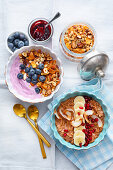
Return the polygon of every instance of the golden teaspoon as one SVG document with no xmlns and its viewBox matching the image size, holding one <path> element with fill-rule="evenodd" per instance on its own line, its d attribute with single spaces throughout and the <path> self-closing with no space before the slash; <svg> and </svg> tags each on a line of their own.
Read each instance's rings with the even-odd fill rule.
<svg viewBox="0 0 113 170">
<path fill-rule="evenodd" d="M 39 131 L 37 128 L 36 130 L 36 128 L 32 123 L 27 117 L 26 114 L 26 110 L 24 106 L 20 104 L 15 104 L 13 107 L 14 112 L 17 116 L 25 118 L 31 126 L 35 131 L 39 137 L 43 140 L 45 144 L 49 147 L 52 146 L 50 144 L 45 138 Z"/>
<path fill-rule="evenodd" d="M 39 130 L 37 123 L 37 120 L 39 116 L 39 112 L 36 106 L 32 105 L 30 107 L 29 105 L 27 112 L 30 119 L 34 121 L 35 125 L 35 127 Z M 41 138 L 38 136 L 40 146 L 43 158 L 46 158 L 46 155 L 43 143 Z"/>
</svg>

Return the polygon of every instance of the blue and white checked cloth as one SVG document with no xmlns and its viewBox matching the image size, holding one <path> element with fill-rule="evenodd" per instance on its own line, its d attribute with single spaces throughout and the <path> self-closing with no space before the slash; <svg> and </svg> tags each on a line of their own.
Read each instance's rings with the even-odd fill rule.
<svg viewBox="0 0 113 170">
<path fill-rule="evenodd" d="M 95 147 L 91 148 L 87 150 L 78 150 L 80 151 L 70 149 L 62 145 L 59 141 L 54 138 L 53 133 L 51 129 L 51 125 L 50 120 L 51 114 L 49 110 L 43 117 L 42 117 L 38 123 L 41 128 L 56 142 L 56 145 L 61 152 L 76 165 L 79 169 L 84 170 L 90 170 L 92 169 L 103 170 L 107 168 L 112 164 L 113 160 L 113 118 L 112 114 L 113 110 L 113 98 L 109 91 L 105 85 L 102 85 L 101 89 L 93 92 L 97 97 L 99 96 L 105 103 L 108 107 L 108 111 L 110 114 L 110 126 L 108 132 L 103 141 L 102 141 Z M 83 90 L 91 92 L 95 89 L 99 89 L 99 85 L 97 81 L 97 79 L 94 80 L 81 85 L 83 86 L 78 86 L 72 90 Z M 57 98 L 51 102 L 51 104 L 49 104 L 49 108 L 53 106 L 51 105 L 54 105 L 54 102 L 56 102 Z M 96 85 L 95 83 L 96 81 Z"/>
</svg>

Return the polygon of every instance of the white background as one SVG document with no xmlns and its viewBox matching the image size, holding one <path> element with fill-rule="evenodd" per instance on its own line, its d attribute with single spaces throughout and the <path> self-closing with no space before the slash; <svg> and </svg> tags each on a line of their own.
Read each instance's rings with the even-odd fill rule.
<svg viewBox="0 0 113 170">
<path fill-rule="evenodd" d="M 12 170 L 17 168 L 19 170 L 23 170 L 30 166 L 32 170 L 36 169 L 41 170 L 49 170 L 54 169 L 61 170 L 63 169 L 68 170 L 68 169 L 72 170 L 77 169 L 63 154 L 56 149 L 53 141 L 49 138 L 47 139 L 51 141 L 52 145 L 51 149 L 46 148 L 47 160 L 43 160 L 41 156 L 38 140 L 36 135 L 28 124 L 24 120 L 19 118 L 14 115 L 12 108 L 15 103 L 21 103 L 27 107 L 30 105 L 28 103 L 24 103 L 15 98 L 12 94 L 10 94 L 5 84 L 4 71 L 5 65 L 10 55 L 6 48 L 6 39 L 9 34 L 14 31 L 21 31 L 27 33 L 28 24 L 32 19 L 40 17 L 44 17 L 50 19 L 58 10 L 61 14 L 61 17 L 53 23 L 54 27 L 54 34 L 51 42 L 44 45 L 51 47 L 62 61 L 64 69 L 64 82 L 58 93 L 56 95 L 60 94 L 63 91 L 76 85 L 76 83 L 81 83 L 81 80 L 77 71 L 77 64 L 66 60 L 60 51 L 59 46 L 59 36 L 63 28 L 69 24 L 75 21 L 81 21 L 89 23 L 95 28 L 97 35 L 97 42 L 96 49 L 101 51 L 105 51 L 109 56 L 110 60 L 110 64 L 107 71 L 106 76 L 103 80 L 110 89 L 112 94 L 113 78 L 113 0 L 31 0 L 0 0 L 0 170 Z M 41 104 L 36 104 L 40 112 L 40 118 L 47 110 L 47 105 L 51 100 Z M 109 169 L 113 169 L 112 165 Z M 29 44 L 32 44 L 31 40 Z"/>
</svg>

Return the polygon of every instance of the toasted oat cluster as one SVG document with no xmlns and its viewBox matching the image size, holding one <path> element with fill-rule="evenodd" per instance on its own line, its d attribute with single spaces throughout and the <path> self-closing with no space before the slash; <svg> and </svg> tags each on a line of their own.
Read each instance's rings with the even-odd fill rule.
<svg viewBox="0 0 113 170">
<path fill-rule="evenodd" d="M 48 96 L 55 90 L 56 86 L 60 83 L 60 78 L 59 80 L 60 75 L 60 71 L 58 65 L 56 64 L 56 60 L 53 60 L 49 53 L 42 52 L 40 49 L 38 50 L 33 49 L 29 51 L 25 51 L 19 54 L 20 59 L 20 63 L 22 63 L 20 66 L 20 73 L 16 76 L 20 79 L 24 79 L 23 80 L 27 81 L 27 83 L 30 83 L 30 86 L 35 86 L 35 89 L 36 93 L 39 93 L 43 95 L 44 96 Z"/>
<path fill-rule="evenodd" d="M 73 52 L 76 53 L 80 54 L 83 53 L 87 52 L 93 47 L 94 43 L 94 37 L 93 33 L 89 27 L 85 25 L 81 25 L 78 24 L 74 25 L 68 28 L 66 32 L 65 31 L 64 40 L 65 44 L 68 49 Z"/>
</svg>

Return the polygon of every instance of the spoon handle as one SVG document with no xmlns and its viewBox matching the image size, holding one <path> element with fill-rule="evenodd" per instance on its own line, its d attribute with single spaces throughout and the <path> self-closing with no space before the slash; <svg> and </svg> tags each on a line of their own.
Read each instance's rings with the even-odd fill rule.
<svg viewBox="0 0 113 170">
<path fill-rule="evenodd" d="M 61 15 L 58 11 L 55 16 L 50 20 L 46 26 L 46 27 L 53 21 L 61 16 Z"/>
<path fill-rule="evenodd" d="M 36 128 L 32 123 L 26 116 L 25 118 L 31 126 L 35 131 L 37 134 L 49 148 L 51 145 L 46 139 L 39 131 L 37 128 L 36 130 Z"/>
<path fill-rule="evenodd" d="M 40 146 L 43 158 L 44 160 L 46 157 L 46 155 L 43 143 L 41 138 L 38 136 Z M 39 130 L 37 123 L 36 121 L 35 123 L 35 127 Z"/>
</svg>

